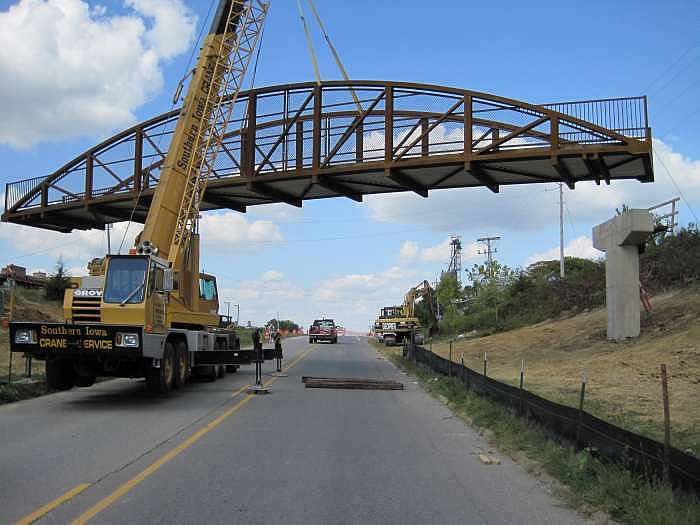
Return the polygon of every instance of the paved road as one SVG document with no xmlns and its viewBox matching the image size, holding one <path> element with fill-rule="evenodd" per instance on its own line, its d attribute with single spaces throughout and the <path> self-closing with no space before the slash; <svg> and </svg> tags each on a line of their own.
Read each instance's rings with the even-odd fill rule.
<svg viewBox="0 0 700 525">
<path fill-rule="evenodd" d="M 288 377 L 272 380 L 270 396 L 248 396 L 239 390 L 254 378 L 250 368 L 210 384 L 192 384 L 166 400 L 146 396 L 142 381 L 117 380 L 0 408 L 0 523 L 9 523 L 36 512 L 40 523 L 188 523 L 303 524 L 539 524 L 576 524 L 584 521 L 552 499 L 542 485 L 508 460 L 497 466 L 482 465 L 474 453 L 488 448 L 482 439 L 358 338 L 344 337 L 338 345 L 310 345 L 302 338 L 285 341 Z M 301 375 L 397 378 L 407 384 L 405 391 L 356 391 L 303 389 Z"/>
</svg>

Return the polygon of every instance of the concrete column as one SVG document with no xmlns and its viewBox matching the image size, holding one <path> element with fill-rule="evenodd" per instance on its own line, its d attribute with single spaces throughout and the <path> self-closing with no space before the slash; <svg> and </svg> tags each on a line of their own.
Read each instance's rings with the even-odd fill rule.
<svg viewBox="0 0 700 525">
<path fill-rule="evenodd" d="M 639 336 L 640 330 L 639 249 L 655 230 L 651 213 L 645 209 L 628 209 L 621 214 L 593 228 L 593 244 L 595 248 L 606 253 L 606 300 L 608 317 L 607 330 L 608 339 L 617 340 Z"/>
</svg>

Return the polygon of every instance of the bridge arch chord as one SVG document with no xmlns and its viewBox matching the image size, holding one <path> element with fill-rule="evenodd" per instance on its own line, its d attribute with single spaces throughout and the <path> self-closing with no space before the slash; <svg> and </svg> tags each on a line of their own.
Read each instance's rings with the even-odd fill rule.
<svg viewBox="0 0 700 525">
<path fill-rule="evenodd" d="M 366 194 L 411 191 L 426 197 L 432 189 L 484 186 L 497 193 L 502 185 L 563 182 L 572 187 L 579 181 L 606 182 L 622 178 L 652 182 L 651 138 L 645 97 L 621 98 L 538 105 L 456 88 L 400 82 L 376 81 L 331 81 L 320 84 L 304 83 L 260 88 L 240 93 L 201 206 L 203 210 L 227 208 L 243 212 L 250 205 L 283 202 L 300 207 L 304 200 L 343 196 L 360 202 Z M 144 222 L 172 136 L 179 109 L 147 120 L 110 138 L 88 150 L 49 175 L 7 183 L 3 220 L 61 231 L 103 227 L 107 223 L 131 219 Z"/>
</svg>

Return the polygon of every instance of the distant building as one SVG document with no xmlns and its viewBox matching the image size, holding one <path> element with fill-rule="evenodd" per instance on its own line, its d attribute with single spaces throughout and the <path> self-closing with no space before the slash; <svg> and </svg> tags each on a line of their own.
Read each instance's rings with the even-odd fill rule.
<svg viewBox="0 0 700 525">
<path fill-rule="evenodd" d="M 41 272 L 36 272 L 31 275 L 27 275 L 26 267 L 10 264 L 0 270 L 0 284 L 9 283 L 13 283 L 19 286 L 30 288 L 35 288 L 44 287 L 48 279 L 47 273 Z"/>
</svg>

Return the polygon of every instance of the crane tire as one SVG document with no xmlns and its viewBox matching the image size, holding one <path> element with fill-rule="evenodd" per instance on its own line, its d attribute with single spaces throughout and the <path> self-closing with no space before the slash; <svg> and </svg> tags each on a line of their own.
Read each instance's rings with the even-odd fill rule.
<svg viewBox="0 0 700 525">
<path fill-rule="evenodd" d="M 146 385 L 149 391 L 155 394 L 160 395 L 168 394 L 173 386 L 175 373 L 175 349 L 172 343 L 168 341 L 165 344 L 160 368 L 150 367 L 146 375 Z"/>
<path fill-rule="evenodd" d="M 186 382 L 189 376 L 188 350 L 185 341 L 179 341 L 174 345 L 175 351 L 175 366 L 173 382 L 173 388 L 177 389 L 183 386 Z"/>
</svg>

